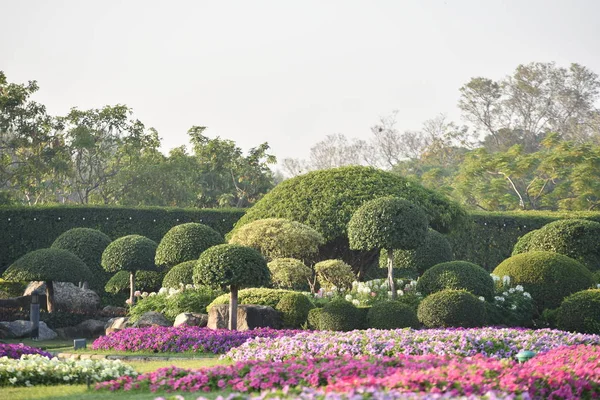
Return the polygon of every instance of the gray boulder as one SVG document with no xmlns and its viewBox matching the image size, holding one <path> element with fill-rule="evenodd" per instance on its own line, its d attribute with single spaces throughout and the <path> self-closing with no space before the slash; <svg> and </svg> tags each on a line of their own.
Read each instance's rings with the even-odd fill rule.
<svg viewBox="0 0 600 400">
<path fill-rule="evenodd" d="M 0 322 L 3 328 L 3 330 L 8 331 L 13 338 L 21 338 L 30 337 L 33 330 L 33 324 L 31 321 L 21 320 L 6 322 Z M 45 322 L 41 321 L 39 323 L 38 340 L 53 340 L 58 336 L 56 332 L 52 330 L 47 326 Z"/>
<path fill-rule="evenodd" d="M 93 338 L 104 334 L 105 330 L 105 326 L 106 322 L 99 320 L 89 319 L 84 321 L 76 326 L 71 327 L 59 328 L 56 331 L 58 335 L 61 339 Z"/>
<path fill-rule="evenodd" d="M 156 326 L 172 326 L 172 323 L 164 317 L 160 312 L 150 311 L 143 314 L 133 325 L 133 327 L 140 328 Z"/>
<path fill-rule="evenodd" d="M 54 299 L 55 307 L 59 310 L 68 311 L 94 312 L 99 308 L 101 301 L 99 296 L 93 290 L 81 288 L 69 282 L 54 282 Z M 45 282 L 40 281 L 36 282 L 31 282 L 27 287 L 24 293 L 24 296 L 30 295 L 34 291 L 41 293 L 45 293 Z"/>
<path fill-rule="evenodd" d="M 127 317 L 116 317 L 118 318 L 113 318 L 108 321 L 105 325 L 105 334 L 107 335 L 113 332 L 125 329 L 131 326 L 129 322 L 129 318 Z"/>
<path fill-rule="evenodd" d="M 191 326 L 206 327 L 208 323 L 208 315 L 199 313 L 182 313 L 176 316 L 173 326 L 175 327 L 182 326 Z"/>
<path fill-rule="evenodd" d="M 123 316 L 127 314 L 127 312 L 126 308 L 108 305 L 103 308 L 102 311 L 103 314 L 109 316 Z"/>
<path fill-rule="evenodd" d="M 270 306 L 254 305 L 238 305 L 237 320 L 237 329 L 241 331 L 264 327 L 279 328 L 283 325 L 280 314 Z M 222 304 L 211 307 L 209 314 L 207 327 L 213 329 L 227 329 L 229 318 L 229 304 Z"/>
</svg>

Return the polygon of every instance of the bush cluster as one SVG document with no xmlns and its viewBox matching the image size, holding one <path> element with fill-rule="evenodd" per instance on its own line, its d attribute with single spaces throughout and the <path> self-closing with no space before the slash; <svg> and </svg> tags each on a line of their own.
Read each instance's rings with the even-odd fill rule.
<svg viewBox="0 0 600 400">
<path fill-rule="evenodd" d="M 484 301 L 482 301 L 472 294 L 466 291 L 460 290 L 446 289 L 432 294 L 428 296 L 420 303 L 417 313 L 419 321 L 425 326 L 429 328 L 466 327 L 479 327 L 485 325 L 486 321 L 486 311 Z"/>
<path fill-rule="evenodd" d="M 559 308 L 556 316 L 558 328 L 565 331 L 595 334 L 600 334 L 600 289 L 590 289 L 575 293 L 565 298 Z"/>
<path fill-rule="evenodd" d="M 352 282 L 356 281 L 356 277 L 352 271 L 352 267 L 343 261 L 341 260 L 324 260 L 314 265 L 315 272 L 319 283 L 326 291 L 330 291 L 334 289 L 349 290 L 352 286 Z"/>
<path fill-rule="evenodd" d="M 361 323 L 359 313 L 356 307 L 351 303 L 342 299 L 334 299 L 334 300 L 325 305 L 319 315 L 317 324 L 318 324 L 320 330 L 343 331 L 349 331 L 360 328 Z"/>
<path fill-rule="evenodd" d="M 426 271 L 417 281 L 417 291 L 426 296 L 433 293 L 446 289 L 465 290 L 470 292 L 477 296 L 482 296 L 490 301 L 494 295 L 494 282 L 489 273 L 479 266 L 469 262 L 463 261 L 452 261 L 436 265 Z"/>
<path fill-rule="evenodd" d="M 193 284 L 193 273 L 197 260 L 192 260 L 183 262 L 174 266 L 166 273 L 162 282 L 162 286 L 166 288 L 179 288 L 180 284 L 186 285 L 189 284 Z"/>
<path fill-rule="evenodd" d="M 409 328 L 417 328 L 420 326 L 419 321 L 415 312 L 410 306 L 397 301 L 383 301 L 375 304 L 369 308 L 366 318 L 368 327 L 378 329 L 394 329 L 411 327 Z"/>
<path fill-rule="evenodd" d="M 314 308 L 314 307 L 308 297 L 301 293 L 288 293 L 283 296 L 276 306 L 275 309 L 281 313 L 284 327 L 291 328 L 300 328 L 307 320 L 310 310 Z"/>
<path fill-rule="evenodd" d="M 300 260 L 292 258 L 278 258 L 269 262 L 267 265 L 271 273 L 273 288 L 305 291 L 309 290 L 309 282 L 312 278 L 313 272 L 311 268 L 307 266 Z"/>
</svg>

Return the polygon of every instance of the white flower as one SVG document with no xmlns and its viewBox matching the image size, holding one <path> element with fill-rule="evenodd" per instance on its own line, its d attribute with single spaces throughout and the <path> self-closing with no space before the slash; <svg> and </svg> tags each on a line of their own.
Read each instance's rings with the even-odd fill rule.
<svg viewBox="0 0 600 400">
<path fill-rule="evenodd" d="M 515 288 L 510 288 L 509 291 L 510 294 L 515 293 Z"/>
<path fill-rule="evenodd" d="M 514 288 L 518 291 L 523 292 L 524 290 L 523 286 L 522 285 L 518 285 Z"/>
<path fill-rule="evenodd" d="M 523 296 L 529 299 L 531 299 L 531 295 L 527 292 L 523 292 Z"/>
<path fill-rule="evenodd" d="M 352 304 L 356 306 L 359 306 L 360 304 L 359 300 L 355 299 L 353 301 L 352 299 Z"/>
<path fill-rule="evenodd" d="M 514 304 L 511 306 L 511 310 L 516 310 L 517 307 L 516 304 Z"/>
<path fill-rule="evenodd" d="M 161 287 L 158 293 L 159 294 L 164 294 L 168 292 L 168 289 L 163 287 Z"/>
<path fill-rule="evenodd" d="M 510 294 L 509 293 L 505 291 L 501 294 L 506 297 Z"/>
<path fill-rule="evenodd" d="M 510 277 L 505 275 L 505 276 L 502 277 L 502 281 L 505 286 L 510 285 Z"/>
<path fill-rule="evenodd" d="M 597 284 L 597 288 L 600 289 L 600 284 Z"/>
<path fill-rule="evenodd" d="M 404 291 L 403 291 L 399 289 L 398 288 L 397 293 L 399 296 L 403 296 L 404 295 Z"/>
<path fill-rule="evenodd" d="M 157 293 L 155 292 L 151 292 L 150 294 L 149 292 L 149 297 L 152 297 L 157 295 Z"/>
<path fill-rule="evenodd" d="M 186 284 L 188 285 L 185 285 L 185 288 L 188 290 L 192 290 L 194 289 L 194 285 L 190 284 Z"/>
<path fill-rule="evenodd" d="M 348 301 L 352 301 L 352 296 L 349 294 L 348 293 L 345 297 L 345 300 Z"/>
<path fill-rule="evenodd" d="M 142 298 L 144 298 L 148 297 L 149 293 L 147 292 L 143 292 L 141 295 Z"/>
<path fill-rule="evenodd" d="M 479 296 L 478 299 L 483 302 L 485 301 L 485 298 L 483 296 Z"/>
<path fill-rule="evenodd" d="M 497 301 L 504 302 L 505 300 L 506 299 L 502 296 L 496 296 L 495 299 Z"/>
<path fill-rule="evenodd" d="M 392 295 L 392 292 L 391 291 L 387 291 L 387 295 L 390 296 Z"/>
<path fill-rule="evenodd" d="M 492 274 L 490 274 L 494 282 L 498 282 L 500 281 L 500 277 L 496 275 Z"/>
</svg>

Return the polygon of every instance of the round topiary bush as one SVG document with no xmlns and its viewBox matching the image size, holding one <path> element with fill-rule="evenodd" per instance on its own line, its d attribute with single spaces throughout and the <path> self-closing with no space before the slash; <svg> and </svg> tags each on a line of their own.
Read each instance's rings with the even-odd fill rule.
<svg viewBox="0 0 600 400">
<path fill-rule="evenodd" d="M 198 223 L 186 223 L 172 227 L 164 236 L 157 247 L 155 261 L 156 265 L 169 268 L 187 261 L 197 260 L 202 252 L 213 246 L 224 243 L 224 238 L 217 231 L 206 225 Z"/>
<path fill-rule="evenodd" d="M 314 267 L 317 279 L 322 288 L 328 291 L 332 290 L 334 287 L 338 289 L 347 290 L 351 289 L 353 283 L 356 279 L 356 277 L 352 271 L 352 267 L 341 260 L 324 260 L 314 265 Z"/>
<path fill-rule="evenodd" d="M 378 329 L 391 329 L 406 328 L 408 327 L 417 329 L 420 325 L 416 313 L 412 308 L 405 304 L 395 301 L 385 301 L 376 303 L 368 310 L 367 317 L 367 321 L 368 327 Z"/>
<path fill-rule="evenodd" d="M 275 308 L 281 299 L 287 294 L 296 293 L 296 292 L 290 290 L 263 288 L 249 288 L 247 289 L 243 289 L 238 292 L 238 304 L 252 304 L 268 306 Z M 225 294 L 218 297 L 207 306 L 208 311 L 213 305 L 229 304 L 230 298 L 230 294 Z"/>
<path fill-rule="evenodd" d="M 117 239 L 109 244 L 102 254 L 102 259 L 101 263 L 104 270 L 111 273 L 115 273 L 122 270 L 133 272 L 140 270 L 152 270 L 156 269 L 154 261 L 157 245 L 154 241 L 146 237 L 139 235 L 129 235 Z"/>
<path fill-rule="evenodd" d="M 562 330 L 572 332 L 576 332 L 592 334 L 600 334 L 600 289 L 590 289 L 575 293 L 565 298 L 558 309 L 557 316 L 557 327 Z"/>
<path fill-rule="evenodd" d="M 162 286 L 162 283 L 164 279 L 164 273 L 159 271 L 150 271 L 140 270 L 135 272 L 135 282 L 136 290 L 143 292 L 158 292 Z M 130 271 L 119 271 L 110 278 L 105 285 L 104 290 L 108 293 L 116 294 L 126 292 L 130 290 Z"/>
<path fill-rule="evenodd" d="M 525 290 L 531 294 L 537 310 L 540 314 L 544 309 L 552 309 L 558 307 L 566 296 L 576 292 L 590 288 L 593 284 L 592 274 L 584 265 L 577 261 L 561 254 L 550 252 L 528 252 L 513 256 L 503 261 L 492 273 L 497 276 L 509 276 L 512 284 L 523 286 Z"/>
<path fill-rule="evenodd" d="M 275 309 L 281 313 L 283 322 L 285 327 L 294 328 L 300 328 L 307 320 L 309 312 L 314 307 L 309 299 L 303 293 L 289 293 L 284 295 L 276 306 Z"/>
<path fill-rule="evenodd" d="M 359 328 L 357 322 L 359 319 L 357 308 L 351 303 L 342 299 L 334 299 L 323 307 L 318 319 L 319 329 L 323 330 L 340 331 L 350 331 Z"/>
<path fill-rule="evenodd" d="M 166 288 L 179 288 L 181 284 L 185 285 L 189 284 L 193 284 L 193 273 L 197 260 L 193 260 L 187 261 L 174 266 L 166 273 L 162 282 L 162 286 Z"/>
<path fill-rule="evenodd" d="M 429 269 L 418 279 L 416 290 L 426 296 L 433 293 L 446 289 L 465 290 L 472 293 L 477 296 L 482 296 L 490 301 L 494 295 L 494 281 L 488 272 L 478 265 L 464 261 L 452 261 L 436 265 Z"/>
<path fill-rule="evenodd" d="M 309 329 L 314 330 L 320 330 L 320 318 L 323 308 L 314 308 L 309 311 L 307 318 L 307 324 Z"/>
<path fill-rule="evenodd" d="M 511 255 L 515 255 L 527 252 L 529 251 L 529 247 L 533 237 L 537 230 L 532 230 L 519 238 L 516 244 L 514 245 L 513 250 Z"/>
<path fill-rule="evenodd" d="M 486 322 L 486 314 L 485 303 L 467 291 L 448 289 L 431 294 L 423 299 L 418 308 L 417 314 L 419 321 L 429 328 L 464 327 L 478 327 L 483 326 Z"/>
<path fill-rule="evenodd" d="M 272 281 L 274 287 L 280 289 L 284 289 L 304 291 L 309 291 L 309 281 L 311 280 L 313 273 L 311 268 L 307 266 L 300 260 L 292 258 L 279 258 L 271 261 L 267 265 L 271 273 Z"/>
</svg>

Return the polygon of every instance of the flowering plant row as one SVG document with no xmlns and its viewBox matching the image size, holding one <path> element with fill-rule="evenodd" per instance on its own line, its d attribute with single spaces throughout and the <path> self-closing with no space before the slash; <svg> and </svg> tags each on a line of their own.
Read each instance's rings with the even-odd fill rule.
<svg viewBox="0 0 600 400">
<path fill-rule="evenodd" d="M 90 382 L 98 382 L 118 378 L 124 376 L 136 376 L 137 372 L 131 367 L 118 361 L 108 360 L 60 360 L 39 355 L 24 355 L 19 359 L 13 359 L 6 357 L 0 358 L 0 386 L 22 386 L 45 385 L 68 384 L 85 383 L 89 376 Z"/>
<path fill-rule="evenodd" d="M 248 361 L 229 366 L 221 366 L 197 370 L 185 370 L 172 367 L 141 375 L 136 378 L 125 376 L 115 380 L 97 384 L 96 389 L 120 390 L 143 389 L 172 391 L 205 392 L 224 390 L 247 392 L 303 386 L 322 387 L 327 392 L 354 392 L 368 388 L 383 390 L 391 389 L 408 393 L 436 393 L 454 396 L 474 396 L 496 391 L 501 393 L 524 394 L 533 399 L 560 398 L 594 398 L 600 395 L 600 347 L 581 345 L 556 349 L 543 354 L 524 364 L 519 364 L 511 360 L 500 360 L 479 355 L 467 358 L 435 355 L 400 355 L 396 357 L 374 357 L 357 359 L 345 357 L 305 360 L 295 359 L 284 361 Z"/>
<path fill-rule="evenodd" d="M 93 342 L 92 347 L 95 350 L 135 351 L 146 350 L 160 352 L 184 352 L 188 351 L 195 352 L 221 354 L 227 352 L 232 348 L 241 345 L 250 339 L 258 337 L 273 338 L 294 335 L 302 331 L 294 330 L 279 330 L 264 328 L 247 331 L 214 330 L 206 328 L 184 326 L 176 327 L 163 327 L 158 326 L 146 328 L 131 328 L 113 332 L 108 335 L 100 337 Z"/>
<path fill-rule="evenodd" d="M 0 343 L 0 357 L 7 357 L 13 359 L 19 359 L 22 355 L 27 354 L 39 354 L 39 355 L 51 358 L 52 356 L 51 354 L 42 350 L 33 347 L 27 346 L 21 343 L 19 344 L 10 344 Z"/>
<path fill-rule="evenodd" d="M 254 360 L 284 360 L 296 357 L 328 357 L 348 355 L 352 356 L 375 355 L 392 356 L 400 354 L 422 355 L 427 354 L 471 356 L 478 354 L 495 358 L 512 358 L 521 350 L 530 350 L 537 353 L 546 352 L 557 347 L 580 344 L 600 344 L 600 335 L 575 334 L 551 329 L 535 330 L 489 328 L 413 330 L 409 329 L 387 330 L 370 329 L 361 331 L 341 332 L 318 331 L 312 332 L 305 331 L 292 336 L 287 336 L 267 338 L 259 337 L 250 340 L 238 347 L 231 349 L 224 357 L 237 361 Z"/>
</svg>

